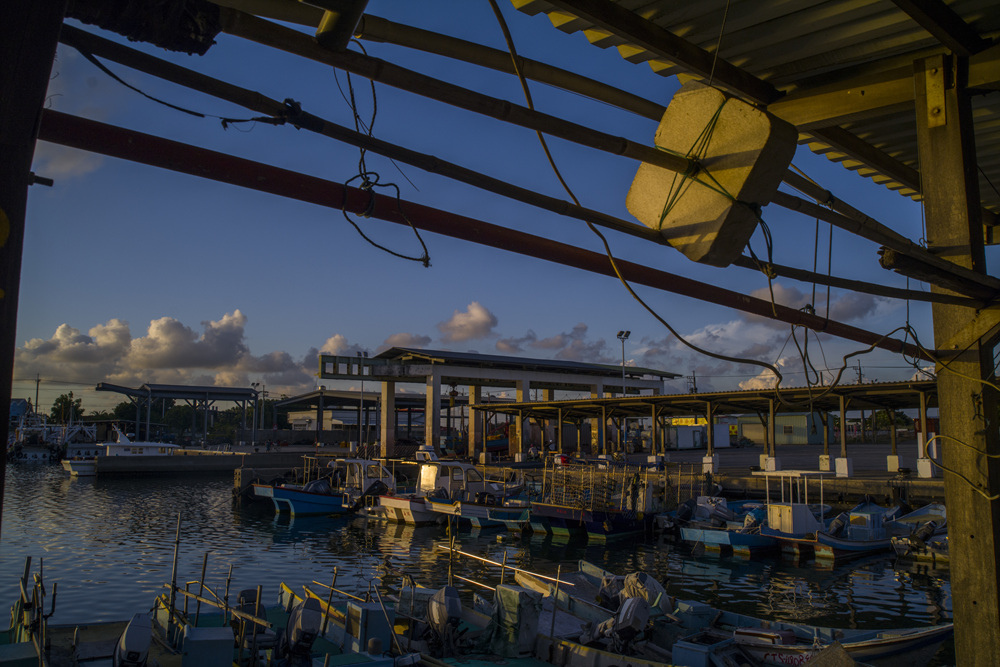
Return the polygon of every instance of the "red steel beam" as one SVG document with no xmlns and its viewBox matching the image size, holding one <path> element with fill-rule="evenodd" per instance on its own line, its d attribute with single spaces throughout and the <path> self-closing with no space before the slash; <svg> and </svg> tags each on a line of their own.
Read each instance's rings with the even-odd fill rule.
<svg viewBox="0 0 1000 667">
<path fill-rule="evenodd" d="M 186 144 L 46 109 L 42 118 L 39 139 L 67 146 L 193 175 L 332 208 L 343 208 L 354 213 L 370 210 L 373 217 L 399 224 L 408 224 L 398 211 L 396 198 L 367 192 L 338 183 Z M 916 357 L 925 357 L 916 346 L 899 340 L 675 274 L 618 259 L 617 263 L 623 277 L 630 282 L 690 297 L 815 330 L 894 352 Z M 608 276 L 616 276 L 606 255 L 475 219 L 402 200 L 401 204 L 411 224 L 420 229 Z M 368 209 L 372 195 L 375 199 L 374 208 Z"/>
</svg>

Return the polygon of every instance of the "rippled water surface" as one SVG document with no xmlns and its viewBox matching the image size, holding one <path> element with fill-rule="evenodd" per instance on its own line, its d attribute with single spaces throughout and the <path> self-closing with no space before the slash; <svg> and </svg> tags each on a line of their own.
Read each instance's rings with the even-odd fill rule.
<svg viewBox="0 0 1000 667">
<path fill-rule="evenodd" d="M 276 596 L 281 581 L 297 586 L 315 580 L 329 584 L 337 568 L 339 588 L 357 592 L 379 584 L 386 559 L 425 585 L 441 585 L 447 582 L 448 555 L 437 547 L 449 544 L 444 528 L 414 528 L 347 518 L 276 518 L 271 505 L 233 506 L 230 477 L 117 479 L 71 479 L 57 466 L 9 465 L 7 471 L 0 550 L 0 602 L 14 601 L 25 555 L 43 559 L 46 583 L 59 582 L 55 623 L 122 619 L 148 607 L 171 575 L 178 515 L 182 518 L 177 580 L 198 580 L 207 553 L 207 583 L 221 593 L 231 570 L 231 591 L 263 585 L 266 598 Z M 761 617 L 840 627 L 906 627 L 951 621 L 951 595 L 947 569 L 896 566 L 888 556 L 826 569 L 767 560 L 748 561 L 727 557 L 696 555 L 681 546 L 653 538 L 601 545 L 526 536 L 522 538 L 489 531 L 458 533 L 457 547 L 487 557 L 536 572 L 554 574 L 559 564 L 571 569 L 582 558 L 622 574 L 640 568 L 667 582 L 670 594 Z M 497 583 L 498 572 L 473 561 L 459 560 L 453 573 L 488 583 Z"/>
</svg>

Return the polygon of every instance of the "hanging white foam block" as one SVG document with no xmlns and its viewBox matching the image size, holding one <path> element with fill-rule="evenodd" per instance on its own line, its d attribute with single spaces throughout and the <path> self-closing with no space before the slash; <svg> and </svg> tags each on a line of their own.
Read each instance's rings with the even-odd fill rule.
<svg viewBox="0 0 1000 667">
<path fill-rule="evenodd" d="M 756 227 L 757 219 L 752 207 L 769 203 L 790 163 L 796 148 L 797 132 L 794 126 L 749 104 L 696 81 L 689 81 L 674 96 L 666 110 L 655 135 L 657 146 L 685 155 L 702 143 L 699 139 L 707 132 L 707 142 L 697 153 L 703 170 L 692 179 L 648 163 L 641 164 L 627 196 L 627 209 L 641 222 L 658 231 L 691 260 L 717 266 L 728 266 L 741 254 Z M 697 180 L 712 185 L 707 188 Z"/>
</svg>

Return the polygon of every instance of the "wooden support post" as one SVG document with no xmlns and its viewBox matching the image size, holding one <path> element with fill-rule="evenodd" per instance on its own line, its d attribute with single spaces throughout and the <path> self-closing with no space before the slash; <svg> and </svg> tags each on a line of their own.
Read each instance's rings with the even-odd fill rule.
<svg viewBox="0 0 1000 667">
<path fill-rule="evenodd" d="M 820 417 L 821 425 L 823 429 L 823 456 L 829 456 L 829 413 L 817 413 Z"/>
<path fill-rule="evenodd" d="M 775 402 L 773 398 L 769 400 L 768 435 L 769 433 L 769 455 L 772 459 L 776 457 L 776 437 L 775 414 Z"/>
<path fill-rule="evenodd" d="M 707 443 L 707 456 L 712 456 L 714 452 L 714 435 L 713 412 L 712 401 L 706 401 L 706 413 L 707 423 L 706 427 Z"/>
<path fill-rule="evenodd" d="M 660 426 L 655 405 L 655 404 L 651 406 L 651 449 L 650 454 L 657 455 L 660 453 L 658 445 L 660 430 Z"/>
<path fill-rule="evenodd" d="M 563 427 L 562 408 L 557 408 L 557 423 L 556 427 L 557 435 L 557 451 L 561 454 L 565 453 L 563 439 Z"/>
<path fill-rule="evenodd" d="M 0 423 L 8 424 L 12 385 L 18 302 L 28 188 L 33 182 L 31 167 L 40 116 L 44 102 L 66 4 L 65 0 L 8 0 L 0 4 L 0 90 L 0 222 Z M 6 467 L 6 446 L 0 449 L 0 513 L 4 492 L 4 471 Z"/>
<path fill-rule="evenodd" d="M 923 439 L 925 446 L 928 432 L 927 417 L 927 401 L 926 392 L 919 392 L 919 419 L 921 436 Z M 924 457 L 925 451 L 920 451 L 920 457 Z"/>
<path fill-rule="evenodd" d="M 431 447 L 433 451 L 442 454 L 440 447 L 441 421 L 441 379 L 439 371 L 435 371 L 425 377 L 425 404 L 424 427 L 424 445 Z"/>
<path fill-rule="evenodd" d="M 846 400 L 844 395 L 839 395 L 839 402 L 840 424 L 840 458 L 847 458 L 846 428 L 847 424 L 846 417 Z"/>
<path fill-rule="evenodd" d="M 887 408 L 888 418 L 888 425 L 890 433 L 891 455 L 897 455 L 897 436 L 895 422 L 895 412 L 892 408 Z"/>
<path fill-rule="evenodd" d="M 480 410 L 473 410 L 470 406 L 469 410 L 468 431 L 468 453 L 472 457 L 473 461 L 477 460 L 477 452 L 481 451 L 485 453 L 485 443 L 483 430 L 482 415 Z M 472 405 L 481 403 L 482 399 L 482 388 L 478 385 L 470 385 L 469 389 L 468 404 Z"/>
<path fill-rule="evenodd" d="M 380 447 L 382 456 L 388 458 L 395 455 L 396 428 L 395 381 L 385 380 L 381 382 L 380 417 Z"/>
<path fill-rule="evenodd" d="M 935 350 L 945 351 L 947 368 L 937 363 L 941 435 L 947 435 L 941 446 L 944 465 L 960 474 L 944 474 L 949 528 L 956 662 L 963 665 L 997 665 L 996 652 L 982 649 L 1000 643 L 1000 541 L 1000 460 L 1000 440 L 997 392 L 983 381 L 995 377 L 993 353 L 1000 314 L 990 310 L 978 312 L 944 304 L 932 306 Z M 966 88 L 969 61 L 962 57 L 940 55 L 916 61 L 914 83 L 919 163 L 929 167 L 922 169 L 928 251 L 977 272 L 986 273 L 970 93 Z"/>
</svg>

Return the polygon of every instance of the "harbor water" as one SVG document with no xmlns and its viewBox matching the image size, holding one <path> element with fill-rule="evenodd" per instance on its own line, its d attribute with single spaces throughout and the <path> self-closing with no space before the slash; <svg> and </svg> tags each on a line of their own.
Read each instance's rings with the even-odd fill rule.
<svg viewBox="0 0 1000 667">
<path fill-rule="evenodd" d="M 71 478 L 57 465 L 12 465 L 7 466 L 0 553 L 0 600 L 9 605 L 16 598 L 25 556 L 32 556 L 35 573 L 42 558 L 48 590 L 58 581 L 56 608 L 50 623 L 65 624 L 124 619 L 149 607 L 171 577 L 179 515 L 181 519 L 177 582 L 198 581 L 207 555 L 206 583 L 221 596 L 228 585 L 233 600 L 237 591 L 262 585 L 265 599 L 276 598 L 279 584 L 331 583 L 336 572 L 338 589 L 361 594 L 375 586 L 386 592 L 399 582 L 399 570 L 428 587 L 447 584 L 449 568 L 448 537 L 445 527 L 410 527 L 351 518 L 277 518 L 272 506 L 259 503 L 240 507 L 233 503 L 230 476 L 123 479 Z M 847 628 L 899 628 L 951 622 L 951 595 L 948 569 L 896 562 L 888 555 L 825 568 L 770 559 L 751 560 L 701 553 L 652 535 L 604 544 L 529 535 L 514 536 L 494 531 L 459 531 L 454 539 L 458 549 L 540 573 L 554 575 L 560 565 L 570 571 L 581 558 L 620 574 L 641 569 L 664 581 L 670 595 L 764 618 Z M 494 585 L 499 582 L 499 569 L 461 557 L 450 564 L 455 575 Z M 952 664 L 950 640 L 937 655 L 935 664 Z M 456 579 L 455 585 L 469 596 L 475 587 Z"/>
</svg>

